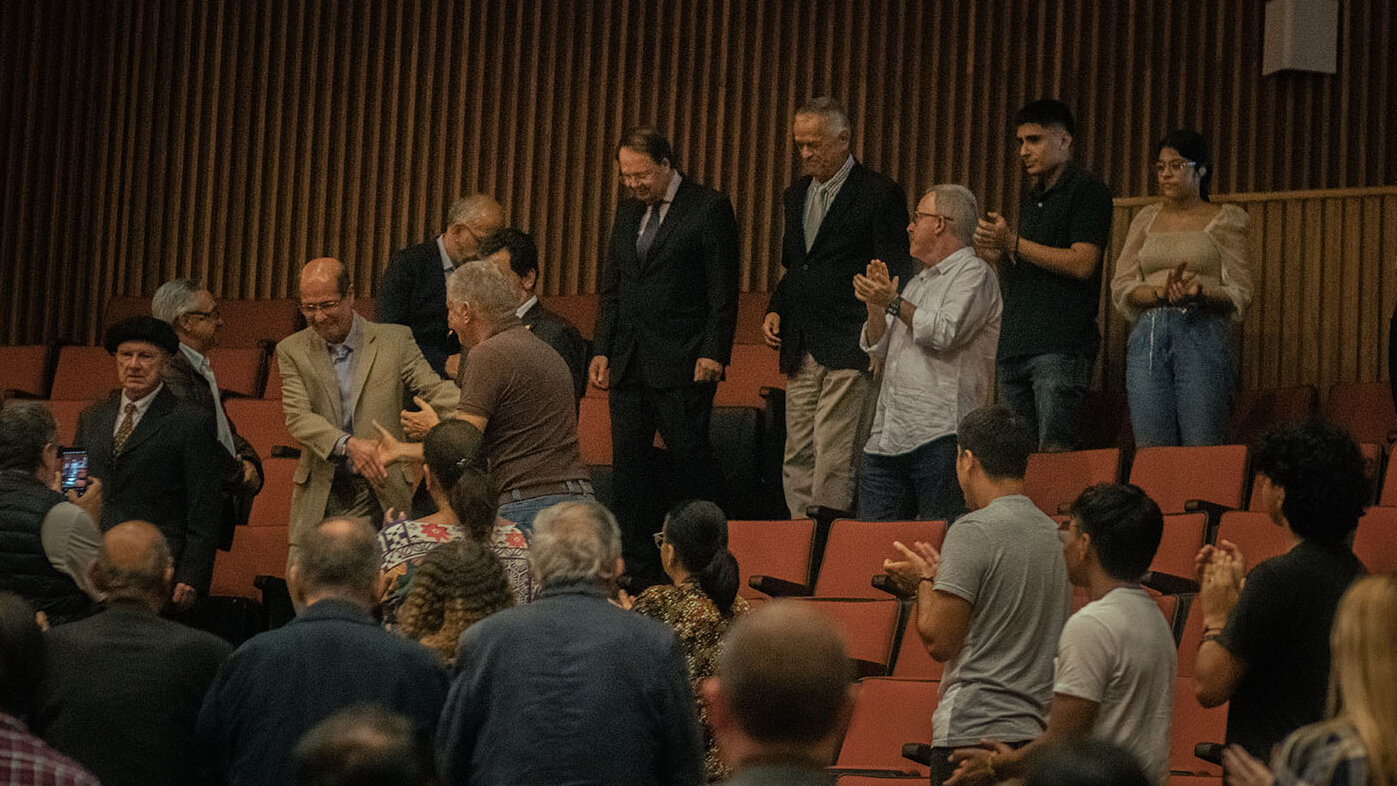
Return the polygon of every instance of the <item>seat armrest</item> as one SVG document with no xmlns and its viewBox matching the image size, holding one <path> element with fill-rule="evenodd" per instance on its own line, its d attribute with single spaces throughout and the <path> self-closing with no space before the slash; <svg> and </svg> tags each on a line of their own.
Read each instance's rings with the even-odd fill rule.
<svg viewBox="0 0 1397 786">
<path fill-rule="evenodd" d="M 749 586 L 772 597 L 810 597 L 813 593 L 813 589 L 806 585 L 772 576 L 754 575 L 749 578 Z"/>
</svg>

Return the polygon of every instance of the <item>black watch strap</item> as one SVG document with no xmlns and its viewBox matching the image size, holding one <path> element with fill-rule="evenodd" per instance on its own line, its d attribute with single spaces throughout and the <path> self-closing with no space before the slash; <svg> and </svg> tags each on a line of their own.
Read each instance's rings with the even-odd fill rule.
<svg viewBox="0 0 1397 786">
<path fill-rule="evenodd" d="M 900 315 L 900 311 L 903 299 L 900 295 L 896 295 L 892 301 L 885 308 L 886 313 L 897 319 Z"/>
</svg>

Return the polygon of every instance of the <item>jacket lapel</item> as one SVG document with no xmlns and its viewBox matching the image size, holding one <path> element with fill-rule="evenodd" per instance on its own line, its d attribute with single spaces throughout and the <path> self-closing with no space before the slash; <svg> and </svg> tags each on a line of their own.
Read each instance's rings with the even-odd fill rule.
<svg viewBox="0 0 1397 786">
<path fill-rule="evenodd" d="M 844 216 L 851 208 L 856 198 L 856 193 L 861 177 L 862 165 L 856 160 L 844 182 L 839 190 L 820 224 L 820 228 L 811 247 L 812 252 L 817 246 L 831 234 L 839 231 L 839 226 Z M 802 233 L 804 211 L 802 206 Z"/>
<path fill-rule="evenodd" d="M 304 344 L 307 357 L 314 372 L 311 376 L 321 387 L 321 392 L 328 401 L 333 417 L 333 423 L 337 425 L 343 422 L 337 377 L 330 358 L 328 346 L 312 329 L 306 328 L 305 334 L 307 338 Z M 313 398 L 310 406 L 315 407 Z"/>
<path fill-rule="evenodd" d="M 351 386 L 351 401 L 357 415 L 357 404 L 365 385 L 377 353 L 378 347 L 376 341 L 378 333 L 374 329 L 373 324 L 365 320 L 363 324 L 363 340 L 362 345 L 357 351 L 359 356 L 354 361 L 354 375 Z M 356 430 L 360 430 L 360 426 L 371 426 L 371 423 L 360 424 L 355 416 L 354 425 Z"/>
<path fill-rule="evenodd" d="M 684 215 L 693 192 L 690 187 L 690 182 L 686 179 L 681 181 L 675 197 L 665 214 L 665 218 L 659 226 L 656 236 L 644 260 L 644 266 L 648 268 L 658 256 L 659 252 L 666 240 L 672 233 L 673 227 L 676 221 L 681 220 Z"/>
</svg>

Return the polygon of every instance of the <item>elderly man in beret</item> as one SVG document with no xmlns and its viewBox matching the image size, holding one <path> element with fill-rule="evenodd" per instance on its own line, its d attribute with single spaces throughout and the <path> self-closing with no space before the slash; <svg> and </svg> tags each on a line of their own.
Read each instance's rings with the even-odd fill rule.
<svg viewBox="0 0 1397 786">
<path fill-rule="evenodd" d="M 155 525 L 167 539 L 175 566 L 172 603 L 184 611 L 207 592 L 213 568 L 222 498 L 218 468 L 221 455 L 210 414 L 176 397 L 161 380 L 180 343 L 171 325 L 152 317 L 138 315 L 109 327 L 104 346 L 114 356 L 120 389 L 84 410 L 79 419 L 75 443 L 88 451 L 89 475 L 102 480 L 103 500 L 99 525 L 103 532 L 127 520 L 145 520 Z"/>
</svg>

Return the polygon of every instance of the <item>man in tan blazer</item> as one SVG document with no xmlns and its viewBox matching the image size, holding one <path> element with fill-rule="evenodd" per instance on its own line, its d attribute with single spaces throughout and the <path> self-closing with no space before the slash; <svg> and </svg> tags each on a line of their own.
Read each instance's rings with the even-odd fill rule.
<svg viewBox="0 0 1397 786">
<path fill-rule="evenodd" d="M 309 261 L 300 276 L 301 310 L 310 326 L 278 343 L 277 358 L 283 381 L 283 407 L 289 432 L 301 445 L 301 457 L 294 477 L 289 538 L 293 555 L 302 535 L 327 516 L 365 516 L 377 528 L 386 509 L 408 510 L 413 490 L 407 469 L 402 464 L 385 466 L 378 456 L 376 422 L 401 437 L 399 414 L 406 390 L 427 400 L 439 417 L 454 417 L 460 390 L 434 373 L 405 326 L 369 322 L 353 312 L 353 298 L 347 269 L 335 259 L 323 258 Z"/>
</svg>

